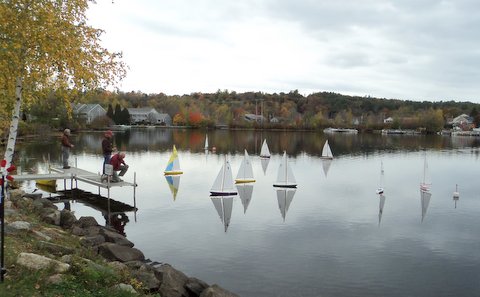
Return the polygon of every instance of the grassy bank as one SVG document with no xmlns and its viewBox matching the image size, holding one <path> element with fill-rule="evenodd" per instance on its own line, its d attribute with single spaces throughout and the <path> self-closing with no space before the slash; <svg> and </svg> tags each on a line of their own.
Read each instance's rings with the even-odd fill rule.
<svg viewBox="0 0 480 297">
<path fill-rule="evenodd" d="M 59 227 L 42 222 L 38 215 L 34 213 L 31 200 L 25 198 L 17 207 L 9 208 L 5 219 L 7 232 L 5 236 L 5 267 L 7 271 L 4 278 L 4 282 L 0 284 L 0 296 L 81 296 L 160 296 L 158 295 L 148 295 L 140 282 L 131 275 L 128 269 L 124 269 L 107 262 L 90 248 L 83 246 L 80 242 L 80 238 Z M 71 265 L 67 272 L 59 274 L 54 271 L 54 267 L 38 270 L 33 270 L 18 264 L 17 260 L 21 253 L 32 253 L 45 256 L 54 259 L 58 259 Z M 24 221 L 30 223 L 30 228 L 24 230 L 12 229 L 7 225 L 16 221 Z M 48 243 L 58 245 L 72 252 L 67 255 L 62 255 L 55 252 Z M 130 292 L 117 288 L 117 284 L 124 284 L 131 285 L 138 293 Z"/>
</svg>

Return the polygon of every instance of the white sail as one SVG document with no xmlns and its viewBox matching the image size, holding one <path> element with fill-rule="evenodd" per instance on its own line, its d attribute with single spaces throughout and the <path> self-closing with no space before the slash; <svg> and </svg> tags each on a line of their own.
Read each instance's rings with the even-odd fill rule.
<svg viewBox="0 0 480 297">
<path fill-rule="evenodd" d="M 422 217 L 422 223 L 424 219 L 426 215 L 426 214 L 432 194 L 430 192 L 421 190 L 420 192 L 421 196 Z"/>
<path fill-rule="evenodd" d="M 208 141 L 208 134 L 206 134 L 205 142 L 205 146 L 204 149 L 207 150 L 208 150 L 209 146 Z"/>
<path fill-rule="evenodd" d="M 333 155 L 330 147 L 328 143 L 328 141 L 327 139 L 323 147 L 322 154 L 321 158 L 326 159 L 333 159 Z"/>
<path fill-rule="evenodd" d="M 220 171 L 219 172 L 210 191 L 212 195 L 236 195 L 237 191 L 235 187 L 232 175 L 230 163 L 226 160 L 225 156 L 225 160 Z"/>
<path fill-rule="evenodd" d="M 266 139 L 264 139 L 264 142 L 263 142 L 260 154 L 261 159 L 262 158 L 270 158 L 271 155 L 267 144 Z"/>
<path fill-rule="evenodd" d="M 382 194 L 384 193 L 384 185 L 383 187 L 384 181 L 384 176 L 383 161 L 381 161 L 380 179 L 379 186 L 376 191 L 376 193 L 381 195 Z"/>
<path fill-rule="evenodd" d="M 212 197 L 211 199 L 219 216 L 221 221 L 224 226 L 224 231 L 227 232 L 228 227 L 230 223 L 233 206 L 233 197 L 231 196 L 227 196 L 225 197 Z"/>
<path fill-rule="evenodd" d="M 255 182 L 254 176 L 253 175 L 253 171 L 252 164 L 249 157 L 247 150 L 245 150 L 244 155 L 244 157 L 241 164 L 235 181 L 237 183 L 244 183 Z"/>
<path fill-rule="evenodd" d="M 251 184 L 238 184 L 237 187 L 238 192 L 243 206 L 244 208 L 244 213 L 246 213 L 246 211 L 251 200 L 253 191 L 253 185 Z"/>
<path fill-rule="evenodd" d="M 288 163 L 286 152 L 284 152 L 284 153 L 281 164 L 280 164 L 277 176 L 277 180 L 274 184 L 275 187 L 295 187 L 297 186 L 295 178 L 291 169 Z"/>
<path fill-rule="evenodd" d="M 277 190 L 277 198 L 278 204 L 283 220 L 284 221 L 285 221 L 286 215 L 287 212 L 295 194 L 296 190 L 297 189 L 281 189 Z"/>
</svg>

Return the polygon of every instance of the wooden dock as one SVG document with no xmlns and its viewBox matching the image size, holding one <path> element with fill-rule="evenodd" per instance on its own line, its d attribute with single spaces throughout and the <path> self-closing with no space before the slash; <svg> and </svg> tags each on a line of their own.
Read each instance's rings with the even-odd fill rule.
<svg viewBox="0 0 480 297">
<path fill-rule="evenodd" d="M 110 189 L 116 187 L 133 187 L 133 195 L 134 207 L 136 210 L 136 187 L 138 186 L 136 182 L 136 174 L 134 171 L 134 179 L 133 183 L 125 181 L 118 182 L 102 181 L 100 174 L 87 171 L 77 167 L 72 167 L 68 169 L 50 167 L 50 173 L 42 174 L 35 174 L 13 175 L 14 180 L 18 181 L 41 180 L 63 180 L 63 191 L 67 192 L 67 181 L 70 180 L 70 192 L 78 188 L 78 182 L 84 182 L 98 187 L 98 195 L 100 195 L 100 188 L 107 189 L 107 199 L 110 200 Z"/>
<path fill-rule="evenodd" d="M 31 174 L 13 175 L 14 180 L 18 181 L 41 180 L 75 180 L 76 182 L 80 181 L 97 186 L 103 188 L 122 187 L 126 186 L 137 187 L 135 173 L 134 174 L 134 182 L 132 183 L 124 181 L 115 183 L 111 182 L 109 183 L 105 181 L 102 182 L 100 174 L 87 171 L 76 167 L 72 167 L 68 169 L 58 168 L 50 168 L 51 173 L 41 174 Z"/>
</svg>

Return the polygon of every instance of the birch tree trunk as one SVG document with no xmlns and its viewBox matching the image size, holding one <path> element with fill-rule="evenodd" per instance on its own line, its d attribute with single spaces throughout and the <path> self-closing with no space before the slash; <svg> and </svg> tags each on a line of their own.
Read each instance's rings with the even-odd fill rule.
<svg viewBox="0 0 480 297">
<path fill-rule="evenodd" d="M 4 158 L 7 163 L 5 168 L 9 168 L 13 160 L 16 139 L 17 137 L 18 125 L 20 117 L 20 110 L 22 94 L 22 78 L 17 77 L 16 82 L 16 86 L 15 93 L 16 99 L 11 123 L 9 133 L 7 145 Z"/>
</svg>

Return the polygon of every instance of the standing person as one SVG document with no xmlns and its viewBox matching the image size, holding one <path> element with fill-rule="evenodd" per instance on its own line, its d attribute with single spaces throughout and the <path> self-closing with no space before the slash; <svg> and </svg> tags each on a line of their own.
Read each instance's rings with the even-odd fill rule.
<svg viewBox="0 0 480 297">
<path fill-rule="evenodd" d="M 113 146 L 113 139 L 112 141 L 113 134 L 111 130 L 109 130 L 105 132 L 104 137 L 102 141 L 102 149 L 104 158 L 103 167 L 103 174 L 105 174 L 105 166 L 106 164 L 110 164 L 110 161 L 112 153 L 115 148 Z"/>
<path fill-rule="evenodd" d="M 110 160 L 110 163 L 113 167 L 113 173 L 112 182 L 119 182 L 124 181 L 118 177 L 123 176 L 127 171 L 129 167 L 125 162 L 124 160 L 125 156 L 125 153 L 121 152 L 112 156 Z M 120 172 L 117 176 L 117 171 L 121 171 Z"/>
<path fill-rule="evenodd" d="M 64 130 L 61 141 L 62 147 L 62 153 L 63 169 L 69 169 L 70 167 L 68 164 L 69 155 L 70 153 L 70 149 L 74 147 L 74 145 L 70 142 L 70 138 L 71 132 L 68 128 Z"/>
</svg>

